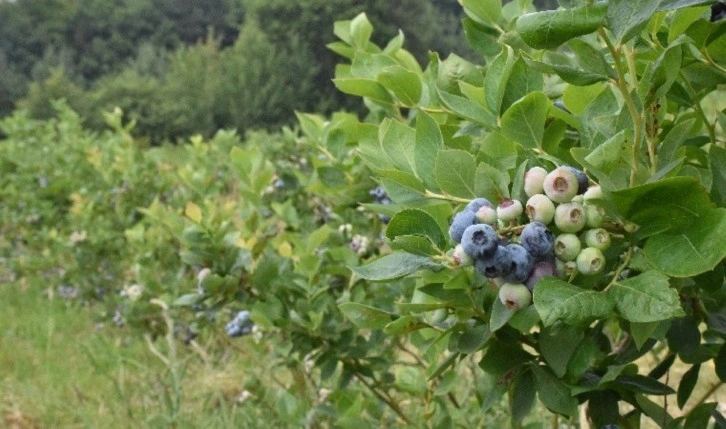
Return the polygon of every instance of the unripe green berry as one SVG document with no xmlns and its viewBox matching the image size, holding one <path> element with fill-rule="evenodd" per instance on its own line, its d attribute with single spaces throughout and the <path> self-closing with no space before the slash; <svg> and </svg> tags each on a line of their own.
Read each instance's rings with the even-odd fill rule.
<svg viewBox="0 0 726 429">
<path fill-rule="evenodd" d="M 605 229 L 601 228 L 597 228 L 593 229 L 588 229 L 585 233 L 584 239 L 587 246 L 599 249 L 599 250 L 604 251 L 608 249 L 611 243 L 611 238 L 609 233 Z"/>
<path fill-rule="evenodd" d="M 497 210 L 490 206 L 483 206 L 477 210 L 476 215 L 476 219 L 481 223 L 492 225 L 496 225 L 497 221 Z"/>
<path fill-rule="evenodd" d="M 592 275 L 597 274 L 603 271 L 606 264 L 606 260 L 603 254 L 599 249 L 592 247 L 587 247 L 581 251 L 576 260 L 577 268 L 580 273 L 584 275 Z"/>
<path fill-rule="evenodd" d="M 554 248 L 554 252 L 557 257 L 558 258 L 563 261 L 574 261 L 582 250 L 581 242 L 575 234 L 566 233 L 560 235 L 555 239 Z"/>
<path fill-rule="evenodd" d="M 470 255 L 465 252 L 462 244 L 457 244 L 452 253 L 451 257 L 455 266 L 468 266 L 472 264 L 473 260 Z"/>
<path fill-rule="evenodd" d="M 506 199 L 501 202 L 497 208 L 497 215 L 498 219 L 504 222 L 508 222 L 517 219 L 523 212 L 523 207 L 521 203 L 517 200 L 512 200 Z"/>
<path fill-rule="evenodd" d="M 570 202 L 577 194 L 579 185 L 576 175 L 566 167 L 558 167 L 547 175 L 543 183 L 543 188 L 545 193 L 553 202 L 560 203 Z"/>
<path fill-rule="evenodd" d="M 500 287 L 498 296 L 500 300 L 508 309 L 516 311 L 528 307 L 531 302 L 531 293 L 527 287 L 523 284 L 516 284 L 506 283 Z"/>
<path fill-rule="evenodd" d="M 535 194 L 530 197 L 526 203 L 525 207 L 525 211 L 531 222 L 540 222 L 546 225 L 552 222 L 555 214 L 555 207 L 553 202 L 544 194 Z"/>
<path fill-rule="evenodd" d="M 569 233 L 574 233 L 583 229 L 586 223 L 586 217 L 584 209 L 582 205 L 577 203 L 565 203 L 558 205 L 555 211 L 555 219 L 554 217 L 555 224 L 562 232 Z"/>
<path fill-rule="evenodd" d="M 581 194 L 574 196 L 571 201 L 574 202 L 581 204 L 584 204 L 584 196 Z"/>
<path fill-rule="evenodd" d="M 584 206 L 586 218 L 586 226 L 590 228 L 596 228 L 601 227 L 604 221 L 605 213 L 603 208 L 599 206 L 595 205 L 588 204 Z"/>
<path fill-rule="evenodd" d="M 544 180 L 548 173 L 544 168 L 540 167 L 534 167 L 525 172 L 524 183 L 524 190 L 526 195 L 530 197 L 536 194 L 540 194 L 544 192 L 543 184 Z"/>
<path fill-rule="evenodd" d="M 636 224 L 632 222 L 626 222 L 624 225 L 624 229 L 627 233 L 631 234 L 637 232 L 638 228 L 639 230 L 639 225 Z"/>
<path fill-rule="evenodd" d="M 584 199 L 586 202 L 592 200 L 602 199 L 603 197 L 603 193 L 600 185 L 595 185 L 589 186 L 587 190 L 583 195 Z"/>
</svg>

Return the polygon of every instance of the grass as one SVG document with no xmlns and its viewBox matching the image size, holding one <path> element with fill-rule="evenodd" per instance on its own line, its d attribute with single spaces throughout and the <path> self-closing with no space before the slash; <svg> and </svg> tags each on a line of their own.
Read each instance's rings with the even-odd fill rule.
<svg viewBox="0 0 726 429">
<path fill-rule="evenodd" d="M 3 284 L 0 288 L 0 425 L 7 428 L 78 428 L 179 427 L 259 427 L 257 417 L 237 401 L 249 362 L 265 362 L 253 354 L 255 347 L 234 350 L 235 354 L 216 357 L 215 362 L 203 361 L 197 353 L 183 347 L 171 363 L 175 366 L 180 384 L 175 388 L 169 366 L 151 352 L 146 342 L 112 326 L 101 327 L 94 323 L 92 311 L 58 299 L 49 299 L 37 288 L 24 288 L 17 284 Z M 168 348 L 163 339 L 154 343 L 161 354 L 169 355 Z M 250 337 L 239 341 L 254 344 Z"/>
</svg>

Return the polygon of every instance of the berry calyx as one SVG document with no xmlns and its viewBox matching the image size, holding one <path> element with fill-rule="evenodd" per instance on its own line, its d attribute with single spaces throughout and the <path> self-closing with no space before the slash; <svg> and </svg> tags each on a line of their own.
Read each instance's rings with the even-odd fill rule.
<svg viewBox="0 0 726 429">
<path fill-rule="evenodd" d="M 461 243 L 464 251 L 473 258 L 481 258 L 493 255 L 499 243 L 499 236 L 491 225 L 483 224 L 477 224 L 467 227 L 462 236 Z"/>
</svg>

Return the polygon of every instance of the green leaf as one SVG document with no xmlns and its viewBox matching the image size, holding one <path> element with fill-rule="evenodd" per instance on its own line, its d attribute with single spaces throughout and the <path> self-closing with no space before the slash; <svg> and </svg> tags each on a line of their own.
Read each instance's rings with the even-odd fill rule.
<svg viewBox="0 0 726 429">
<path fill-rule="evenodd" d="M 395 371 L 395 386 L 399 389 L 411 395 L 419 396 L 423 394 L 427 391 L 427 386 L 425 378 L 421 368 L 408 366 L 397 367 Z"/>
<path fill-rule="evenodd" d="M 399 318 L 387 324 L 383 327 L 383 331 L 386 335 L 395 336 L 405 335 L 420 329 L 428 327 L 426 323 L 421 322 L 416 316 L 406 315 Z"/>
<path fill-rule="evenodd" d="M 613 192 L 612 196 L 619 213 L 629 220 L 640 226 L 637 234 L 641 237 L 646 237 L 660 232 L 669 231 L 677 232 L 691 229 L 696 224 L 702 223 L 700 218 L 710 212 L 711 204 L 707 193 L 698 180 L 688 177 L 674 177 L 620 191 Z"/>
<path fill-rule="evenodd" d="M 693 365 L 682 377 L 678 387 L 677 396 L 677 403 L 680 409 L 684 409 L 683 408 L 690 397 L 697 383 L 700 370 L 700 365 Z"/>
<path fill-rule="evenodd" d="M 565 375 L 571 357 L 584 337 L 583 330 L 564 324 L 556 324 L 552 326 L 543 328 L 538 338 L 539 350 L 544 358 L 557 377 L 561 378 Z"/>
<path fill-rule="evenodd" d="M 610 0 L 607 10 L 607 22 L 608 26 L 617 38 L 618 43 L 625 43 L 644 29 L 646 24 L 657 8 L 661 0 Z"/>
<path fill-rule="evenodd" d="M 355 274 L 364 279 L 372 281 L 381 281 L 390 280 L 402 277 L 422 269 L 438 267 L 432 261 L 431 257 L 410 254 L 403 252 L 397 252 L 382 257 L 366 265 L 355 267 L 349 267 Z"/>
<path fill-rule="evenodd" d="M 542 92 L 533 92 L 515 103 L 503 114 L 501 122 L 501 130 L 504 135 L 526 148 L 532 149 L 537 148 L 541 148 L 545 124 L 547 117 L 547 111 L 550 101 L 548 97 Z"/>
<path fill-rule="evenodd" d="M 714 362 L 715 370 L 716 374 L 721 381 L 722 382 L 726 382 L 726 346 L 722 344 L 719 351 L 718 355 L 714 358 Z"/>
<path fill-rule="evenodd" d="M 326 187 L 332 188 L 336 188 L 346 185 L 346 180 L 345 173 L 339 168 L 331 166 L 321 166 L 316 169 L 317 174 L 320 180 Z"/>
<path fill-rule="evenodd" d="M 371 79 L 355 78 L 335 78 L 333 81 L 337 89 L 345 93 L 362 97 L 366 97 L 378 102 L 386 104 L 391 104 L 393 100 L 390 94 L 381 84 L 376 81 Z"/>
<path fill-rule="evenodd" d="M 608 6 L 606 2 L 599 2 L 594 4 L 565 10 L 556 10 L 531 13 L 520 16 L 516 23 L 516 29 L 524 41 L 530 46 L 537 49 L 552 49 L 576 37 L 594 32 L 605 23 Z"/>
<path fill-rule="evenodd" d="M 518 145 L 499 132 L 491 132 L 481 141 L 479 151 L 477 155 L 477 160 L 482 161 L 502 171 L 511 170 L 517 166 L 518 152 Z"/>
<path fill-rule="evenodd" d="M 399 169 L 405 172 L 416 174 L 414 157 L 415 155 L 416 135 L 414 129 L 400 122 L 392 120 L 386 120 L 380 124 L 380 140 L 382 149 Z"/>
<path fill-rule="evenodd" d="M 497 169 L 483 163 L 480 163 L 476 170 L 475 181 L 475 195 L 478 197 L 483 197 L 491 201 L 499 201 L 505 198 L 509 198 L 509 176 Z"/>
<path fill-rule="evenodd" d="M 492 336 L 489 326 L 482 324 L 473 327 L 462 332 L 457 342 L 458 351 L 465 354 L 472 354 L 479 350 Z"/>
<path fill-rule="evenodd" d="M 531 60 L 526 61 L 530 67 L 543 73 L 556 74 L 564 81 L 570 84 L 578 86 L 586 86 L 594 84 L 598 82 L 606 81 L 608 77 L 602 74 L 584 70 L 574 65 L 569 64 L 563 65 L 564 64 L 549 63 Z"/>
<path fill-rule="evenodd" d="M 487 70 L 484 81 L 484 91 L 487 104 L 490 112 L 498 116 L 500 114 L 502 103 L 508 80 L 515 62 L 515 56 L 511 47 L 505 45 L 499 55 L 492 61 Z"/>
<path fill-rule="evenodd" d="M 476 172 L 476 161 L 470 153 L 462 150 L 443 150 L 438 152 L 435 165 L 435 173 L 436 181 L 442 191 L 454 196 L 464 198 L 474 198 L 476 195 L 474 188 Z"/>
<path fill-rule="evenodd" d="M 684 423 L 684 428 L 693 429 L 706 429 L 710 427 L 709 423 L 713 417 L 717 420 L 713 428 L 723 428 L 726 422 L 718 409 L 719 404 L 715 402 L 708 402 L 706 403 L 702 403 L 694 407 L 688 414 Z"/>
<path fill-rule="evenodd" d="M 630 326 L 630 331 L 634 341 L 639 350 L 646 342 L 656 330 L 659 327 L 660 323 L 656 322 L 645 323 L 641 323 L 633 322 Z"/>
<path fill-rule="evenodd" d="M 510 412 L 515 423 L 521 422 L 524 418 L 528 416 L 534 405 L 536 397 L 536 390 L 531 387 L 535 384 L 534 374 L 530 371 L 525 369 L 517 374 L 513 382 L 512 389 L 512 395 L 510 401 Z"/>
<path fill-rule="evenodd" d="M 659 5 L 658 10 L 669 10 L 678 9 L 707 4 L 713 3 L 713 0 L 662 0 Z"/>
<path fill-rule="evenodd" d="M 399 235 L 394 238 L 390 244 L 392 250 L 398 250 L 418 255 L 427 256 L 432 256 L 440 254 L 440 252 L 427 237 L 416 235 Z"/>
<path fill-rule="evenodd" d="M 642 375 L 619 375 L 613 383 L 625 386 L 634 392 L 652 395 L 667 395 L 675 393 L 673 389 L 666 385 L 652 378 Z"/>
<path fill-rule="evenodd" d="M 447 243 L 447 239 L 434 218 L 428 213 L 422 210 L 416 209 L 406 209 L 397 213 L 390 221 L 386 230 L 386 236 L 392 240 L 397 236 L 410 235 L 420 235 L 428 238 L 440 249 L 444 249 Z"/>
<path fill-rule="evenodd" d="M 570 387 L 551 373 L 545 368 L 533 364 L 532 368 L 534 372 L 536 380 L 536 387 L 540 401 L 549 409 L 556 413 L 568 416 L 573 416 L 577 410 L 577 400 L 572 397 Z"/>
<path fill-rule="evenodd" d="M 354 18 L 354 19 L 350 21 L 350 35 L 352 44 L 357 47 L 361 48 L 365 48 L 372 34 L 373 28 L 365 13 L 361 13 Z"/>
<path fill-rule="evenodd" d="M 461 0 L 460 3 L 464 8 L 467 15 L 479 22 L 484 23 L 497 23 L 501 17 L 502 9 L 502 4 L 501 0 Z"/>
<path fill-rule="evenodd" d="M 417 105 L 422 93 L 422 85 L 421 80 L 417 74 L 397 65 L 395 66 L 387 67 L 382 70 L 378 76 L 377 79 L 385 88 L 389 90 L 405 105 L 410 107 Z"/>
<path fill-rule="evenodd" d="M 710 146 L 709 154 L 710 168 L 713 176 L 712 183 L 712 196 L 718 205 L 722 206 L 726 205 L 726 149 L 720 147 L 715 145 Z"/>
<path fill-rule="evenodd" d="M 644 102 L 647 106 L 655 100 L 666 94 L 679 75 L 681 69 L 682 59 L 682 49 L 681 45 L 674 45 L 669 47 L 659 56 L 654 65 L 649 90 Z"/>
<path fill-rule="evenodd" d="M 584 325 L 594 320 L 608 316 L 612 312 L 613 305 L 606 295 L 600 292 L 580 288 L 555 278 L 546 277 L 541 279 L 534 291 L 533 297 L 535 306 L 545 326 L 550 326 L 559 320 L 571 325 Z"/>
<path fill-rule="evenodd" d="M 416 130 L 414 156 L 414 161 L 418 177 L 422 180 L 427 189 L 434 191 L 439 190 L 435 177 L 435 169 L 437 153 L 444 145 L 443 137 L 438 123 L 427 113 L 423 111 L 418 111 L 416 119 Z"/>
<path fill-rule="evenodd" d="M 680 233 L 674 232 L 661 233 L 648 239 L 644 247 L 644 251 L 649 260 L 662 272 L 672 277 L 691 277 L 714 269 L 726 256 L 726 208 L 710 209 L 703 214 L 693 217 L 690 228 L 684 228 Z"/>
<path fill-rule="evenodd" d="M 381 329 L 394 319 L 394 315 L 391 314 L 379 309 L 358 303 L 352 302 L 348 302 L 339 305 L 341 312 L 354 324 L 360 328 L 369 329 Z"/>
<path fill-rule="evenodd" d="M 542 91 L 544 85 L 543 74 L 529 66 L 523 57 L 519 57 L 516 61 L 513 66 L 508 80 L 507 80 L 500 111 L 505 111 L 513 104 L 522 98 L 533 92 Z"/>
<path fill-rule="evenodd" d="M 687 30 L 689 26 L 702 17 L 710 8 L 706 6 L 704 7 L 696 7 L 678 10 L 674 13 L 668 28 L 668 42 L 669 44 L 676 40 L 677 38 Z"/>
<path fill-rule="evenodd" d="M 505 326 L 514 314 L 515 314 L 516 310 L 512 310 L 505 306 L 497 296 L 494 300 L 493 305 L 491 312 L 490 323 L 490 328 L 492 332 L 494 332 Z"/>
<path fill-rule="evenodd" d="M 656 271 L 649 271 L 636 276 L 613 284 L 607 294 L 614 303 L 617 311 L 627 320 L 640 323 L 653 322 L 684 316 L 685 314 L 681 307 L 678 292 L 669 286 L 668 277 Z"/>
<path fill-rule="evenodd" d="M 478 104 L 463 97 L 438 90 L 439 97 L 445 106 L 454 113 L 459 116 L 490 129 L 496 128 L 496 118 L 489 112 Z"/>
<path fill-rule="evenodd" d="M 376 80 L 380 73 L 386 68 L 398 65 L 396 61 L 390 56 L 383 54 L 374 54 L 362 51 L 357 51 L 351 65 L 350 72 L 352 77 Z"/>
</svg>

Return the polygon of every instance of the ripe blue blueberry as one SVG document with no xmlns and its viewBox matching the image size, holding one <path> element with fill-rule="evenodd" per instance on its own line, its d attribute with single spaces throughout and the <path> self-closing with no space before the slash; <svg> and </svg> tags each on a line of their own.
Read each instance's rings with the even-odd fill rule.
<svg viewBox="0 0 726 429">
<path fill-rule="evenodd" d="M 469 210 L 465 210 L 460 212 L 455 215 L 450 226 L 449 233 L 451 238 L 453 242 L 460 243 L 462 239 L 463 234 L 466 228 L 477 223 L 477 221 L 475 213 Z"/>
<path fill-rule="evenodd" d="M 546 176 L 543 184 L 544 192 L 553 202 L 559 203 L 563 203 L 571 201 L 573 197 L 577 195 L 579 187 L 579 183 L 576 175 L 566 167 L 558 167 Z"/>
<path fill-rule="evenodd" d="M 527 279 L 536 259 L 522 246 L 517 244 L 509 244 L 507 248 L 511 254 L 512 260 L 512 270 L 508 275 L 504 276 L 504 280 L 509 283 L 522 283 Z"/>
<path fill-rule="evenodd" d="M 465 211 L 470 211 L 475 213 L 481 208 L 485 206 L 492 207 L 493 207 L 493 204 L 486 199 L 484 198 L 475 198 L 469 202 L 465 208 Z"/>
<path fill-rule="evenodd" d="M 568 168 L 576 177 L 578 182 L 578 188 L 577 195 L 583 194 L 587 191 L 589 183 L 588 177 L 583 171 L 573 167 L 568 166 L 564 168 Z"/>
<path fill-rule="evenodd" d="M 483 224 L 476 224 L 466 228 L 462 236 L 461 243 L 464 251 L 473 258 L 482 258 L 492 256 L 495 252 L 499 241 L 499 237 L 497 233 L 491 225 Z"/>
<path fill-rule="evenodd" d="M 553 220 L 555 213 L 555 205 L 545 194 L 535 194 L 530 197 L 526 203 L 525 207 L 525 211 L 530 221 L 536 221 L 545 224 L 549 224 Z"/>
<path fill-rule="evenodd" d="M 496 278 L 504 276 L 510 273 L 513 267 L 511 254 L 506 246 L 499 245 L 492 256 L 485 258 L 479 258 L 475 260 L 475 267 L 479 273 L 488 278 Z"/>
<path fill-rule="evenodd" d="M 561 234 L 555 239 L 554 250 L 555 255 L 562 261 L 574 261 L 579 254 L 582 248 L 580 240 L 575 234 L 565 233 L 566 234 Z"/>
<path fill-rule="evenodd" d="M 554 245 L 554 236 L 544 224 L 540 222 L 533 222 L 526 225 L 523 229 L 520 235 L 520 241 L 522 246 L 535 258 L 543 257 L 551 253 Z"/>
<path fill-rule="evenodd" d="M 578 203 L 574 203 L 565 203 L 561 204 L 556 208 L 554 221 L 556 226 L 563 232 L 568 233 L 574 233 L 583 229 L 586 223 L 586 217 L 584 209 L 582 205 Z"/>
<path fill-rule="evenodd" d="M 533 167 L 526 172 L 524 178 L 524 190 L 526 195 L 530 197 L 536 194 L 540 194 L 544 192 L 543 184 L 544 180 L 548 173 L 544 168 L 540 167 Z"/>
</svg>

